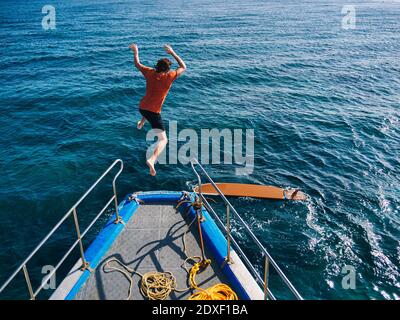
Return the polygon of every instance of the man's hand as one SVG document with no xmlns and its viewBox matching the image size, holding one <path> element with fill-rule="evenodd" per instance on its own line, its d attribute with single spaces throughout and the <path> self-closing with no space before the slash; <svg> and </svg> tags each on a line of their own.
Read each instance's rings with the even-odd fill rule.
<svg viewBox="0 0 400 320">
<path fill-rule="evenodd" d="M 137 54 L 138 52 L 138 46 L 134 43 L 133 43 L 128 47 L 134 52 L 132 53 Z"/>
<path fill-rule="evenodd" d="M 170 55 L 174 54 L 174 51 L 170 45 L 166 44 L 164 46 L 165 52 L 168 54 L 172 54 Z"/>
<path fill-rule="evenodd" d="M 180 76 L 186 70 L 186 66 L 184 62 L 174 51 L 170 45 L 166 44 L 165 43 L 164 48 L 166 52 L 166 53 L 172 55 L 178 63 L 179 64 L 179 68 L 177 68 L 177 76 Z"/>
</svg>

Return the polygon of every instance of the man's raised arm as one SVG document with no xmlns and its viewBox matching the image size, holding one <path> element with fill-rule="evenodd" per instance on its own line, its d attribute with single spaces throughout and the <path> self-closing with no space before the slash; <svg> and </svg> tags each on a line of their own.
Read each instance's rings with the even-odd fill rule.
<svg viewBox="0 0 400 320">
<path fill-rule="evenodd" d="M 138 46 L 134 43 L 133 43 L 128 47 L 133 51 L 134 57 L 134 63 L 135 67 L 141 71 L 143 74 L 146 69 L 151 69 L 147 67 L 140 63 L 139 54 Z"/>
<path fill-rule="evenodd" d="M 177 76 L 180 76 L 184 71 L 185 73 L 186 67 L 185 62 L 175 53 L 171 46 L 166 44 L 165 46 L 164 44 L 164 48 L 166 52 L 167 53 L 173 56 L 179 65 L 179 66 L 176 71 L 177 71 Z"/>
<path fill-rule="evenodd" d="M 138 46 L 134 43 L 133 43 L 128 47 L 133 51 L 134 57 L 134 64 L 136 67 L 136 68 L 140 69 L 141 66 L 139 57 Z"/>
</svg>

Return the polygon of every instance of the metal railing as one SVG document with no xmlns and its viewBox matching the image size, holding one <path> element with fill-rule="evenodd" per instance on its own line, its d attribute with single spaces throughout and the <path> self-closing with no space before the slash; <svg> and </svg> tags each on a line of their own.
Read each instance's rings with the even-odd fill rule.
<svg viewBox="0 0 400 320">
<path fill-rule="evenodd" d="M 283 272 L 269 253 L 257 238 L 246 223 L 227 199 L 200 163 L 195 159 L 191 159 L 191 165 L 193 170 L 197 177 L 198 183 L 198 192 L 200 205 L 204 205 L 208 212 L 212 213 L 215 219 L 226 235 L 227 245 L 227 255 L 226 259 L 227 263 L 231 262 L 230 252 L 232 243 L 238 252 L 246 265 L 250 270 L 258 283 L 262 285 L 264 290 L 264 299 L 268 299 L 277 300 L 268 286 L 270 265 L 275 269 L 280 278 L 296 298 L 303 301 L 302 297 Z M 241 225 L 245 230 L 264 255 L 264 277 L 262 278 L 242 250 L 234 238 L 231 233 L 231 211 L 235 216 Z M 226 226 L 221 220 L 202 193 L 202 183 L 200 175 L 195 166 L 199 167 L 206 178 L 210 182 L 226 205 Z"/>
<path fill-rule="evenodd" d="M 116 218 L 115 223 L 119 223 L 122 222 L 120 215 L 119 217 L 117 194 L 115 184 L 116 180 L 123 170 L 123 160 L 117 159 L 98 179 L 85 193 L 71 208 L 30 254 L 5 282 L 0 289 L 0 295 L 22 269 L 31 301 L 35 299 L 39 293 L 55 273 L 77 245 L 79 244 L 82 263 L 82 270 L 90 270 L 89 263 L 85 258 L 84 253 L 84 249 L 82 241 L 83 238 L 94 224 L 107 209 L 114 200 Z M 47 241 L 58 229 L 72 214 L 77 235 L 77 239 L 68 250 L 66 254 L 62 257 L 55 267 L 42 281 L 38 289 L 34 292 L 31 282 L 27 267 L 27 264 L 35 255 Z M 86 229 L 81 233 L 78 221 L 77 212 L 77 208 L 81 203 L 100 182 L 119 162 L 120 166 L 120 170 L 115 174 L 112 184 L 113 188 L 113 195 L 102 209 L 92 221 Z"/>
</svg>

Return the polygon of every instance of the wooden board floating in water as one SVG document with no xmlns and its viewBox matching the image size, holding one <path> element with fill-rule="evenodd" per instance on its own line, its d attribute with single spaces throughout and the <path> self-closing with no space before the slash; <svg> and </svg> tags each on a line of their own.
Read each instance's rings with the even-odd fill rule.
<svg viewBox="0 0 400 320">
<path fill-rule="evenodd" d="M 260 185 L 252 184 L 228 183 L 215 183 L 220 190 L 225 196 L 248 197 L 271 199 L 278 199 L 282 200 L 286 199 L 291 200 L 304 200 L 307 198 L 305 193 L 301 192 L 296 189 L 285 189 L 273 186 Z M 218 193 L 213 186 L 209 183 L 201 185 L 202 189 L 202 193 L 205 195 L 218 195 Z M 194 191 L 198 193 L 199 188 L 197 185 Z"/>
</svg>

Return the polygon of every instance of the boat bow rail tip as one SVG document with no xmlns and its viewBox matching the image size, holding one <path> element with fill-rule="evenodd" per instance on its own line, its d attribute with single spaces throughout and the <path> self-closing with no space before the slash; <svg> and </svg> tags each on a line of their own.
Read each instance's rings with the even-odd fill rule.
<svg viewBox="0 0 400 320">
<path fill-rule="evenodd" d="M 204 205 L 208 212 L 213 214 L 214 217 L 218 224 L 226 234 L 227 246 L 227 263 L 230 259 L 229 254 L 231 251 L 231 242 L 240 254 L 248 268 L 252 271 L 254 278 L 264 287 L 264 299 L 269 298 L 275 300 L 276 298 L 268 287 L 269 273 L 270 265 L 272 266 L 286 286 L 298 300 L 304 300 L 300 294 L 277 264 L 269 253 L 254 234 L 236 210 L 228 200 L 218 186 L 213 180 L 197 159 L 194 158 L 190 160 L 191 166 L 198 180 L 198 186 L 194 188 L 194 192 L 198 195 L 198 201 L 200 205 Z M 258 247 L 264 255 L 264 277 L 262 278 L 251 263 L 234 238 L 231 233 L 230 212 L 232 212 L 243 227 L 252 240 Z M 224 225 L 220 218 L 207 200 L 202 192 L 202 182 L 200 174 L 196 169 L 197 166 L 200 169 L 201 173 L 205 176 L 214 189 L 225 204 L 226 208 L 226 225 Z"/>
</svg>

